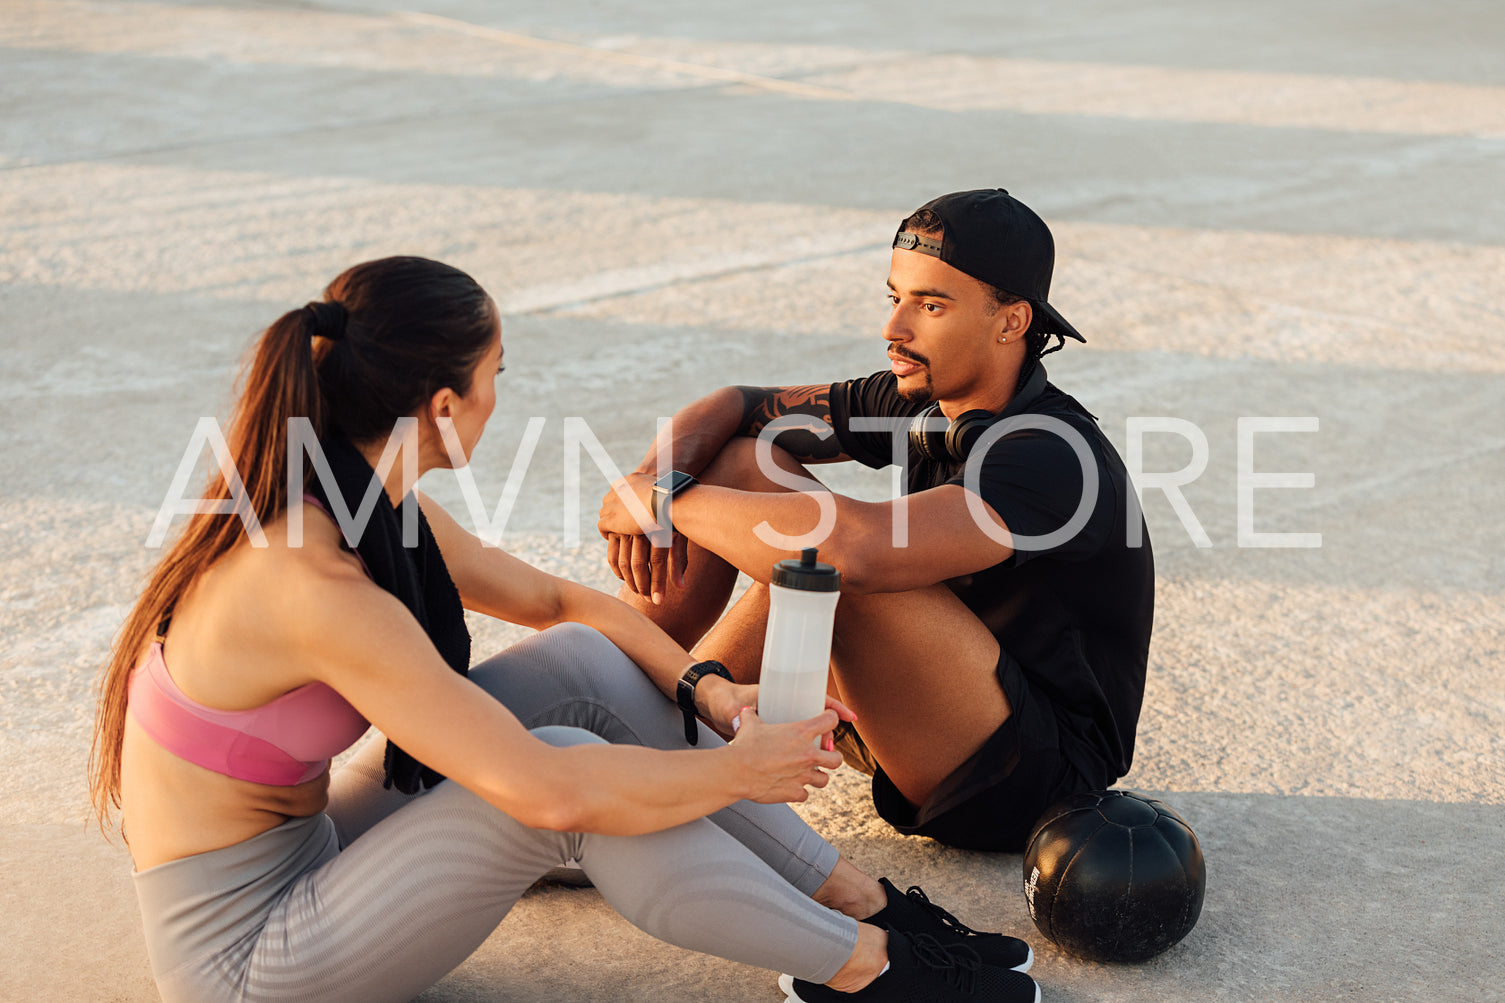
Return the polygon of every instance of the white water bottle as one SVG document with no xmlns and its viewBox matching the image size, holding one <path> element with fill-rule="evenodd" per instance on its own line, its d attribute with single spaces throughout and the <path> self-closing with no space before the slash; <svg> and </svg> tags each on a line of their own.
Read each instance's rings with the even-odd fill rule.
<svg viewBox="0 0 1505 1003">
<path fill-rule="evenodd" d="M 835 611 L 840 590 L 840 574 L 833 566 L 817 562 L 815 548 L 805 548 L 799 560 L 785 559 L 773 568 L 770 585 L 770 604 L 761 670 L 757 713 L 760 719 L 769 723 L 786 723 L 810 719 L 824 710 Z"/>
</svg>

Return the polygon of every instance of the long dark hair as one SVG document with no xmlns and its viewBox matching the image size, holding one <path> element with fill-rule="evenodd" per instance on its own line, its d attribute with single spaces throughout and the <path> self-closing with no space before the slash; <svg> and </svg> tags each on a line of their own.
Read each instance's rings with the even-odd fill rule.
<svg viewBox="0 0 1505 1003">
<path fill-rule="evenodd" d="M 390 257 L 353 266 L 328 285 L 322 299 L 284 314 L 261 334 L 246 364 L 226 434 L 230 455 L 243 482 L 245 503 L 263 525 L 277 518 L 286 506 L 288 418 L 307 417 L 320 439 L 333 434 L 361 444 L 389 436 L 397 419 L 412 415 L 437 391 L 446 387 L 467 395 L 475 367 L 490 347 L 498 319 L 494 302 L 469 275 L 450 266 L 419 257 Z M 102 828 L 120 802 L 120 758 L 130 674 L 161 620 L 207 566 L 238 544 L 244 524 L 236 515 L 198 514 L 192 516 L 153 570 L 113 644 L 111 658 L 102 671 L 89 767 L 93 806 Z M 203 497 L 229 500 L 232 489 L 216 469 Z"/>
</svg>

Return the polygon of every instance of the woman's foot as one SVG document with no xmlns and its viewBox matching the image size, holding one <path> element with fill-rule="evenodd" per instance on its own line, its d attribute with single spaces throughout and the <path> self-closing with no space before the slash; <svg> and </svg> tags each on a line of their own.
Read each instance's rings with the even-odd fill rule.
<svg viewBox="0 0 1505 1003">
<path fill-rule="evenodd" d="M 910 935 L 925 934 L 948 946 L 963 945 L 976 952 L 984 964 L 1027 973 L 1033 962 L 1033 952 L 1025 941 L 998 933 L 991 933 L 974 930 L 931 901 L 920 887 L 912 886 L 902 894 L 886 877 L 879 882 L 886 896 L 886 903 L 883 909 L 865 919 L 869 923 L 902 931 Z"/>
<path fill-rule="evenodd" d="M 906 1003 L 913 1000 L 941 1003 L 989 1000 L 998 1003 L 1039 1003 L 1039 988 L 1029 976 L 1012 969 L 985 964 L 975 950 L 963 945 L 944 945 L 927 934 L 916 934 L 912 938 L 899 931 L 888 930 L 886 948 L 888 968 L 856 990 L 843 990 L 836 979 L 824 986 L 782 975 L 778 983 L 786 994 L 786 1003 Z M 859 954 L 863 934 L 859 933 Z"/>
<path fill-rule="evenodd" d="M 887 904 L 885 891 L 881 884 L 841 856 L 829 876 L 811 897 L 817 902 L 863 922 Z"/>
<path fill-rule="evenodd" d="M 962 944 L 977 952 L 985 964 L 1027 972 L 1033 964 L 1032 950 L 1025 941 L 1001 934 L 974 930 L 931 901 L 922 889 L 914 885 L 902 893 L 886 878 L 874 880 L 842 857 L 813 897 L 818 902 L 863 922 L 911 934 L 927 934 L 944 945 Z"/>
</svg>

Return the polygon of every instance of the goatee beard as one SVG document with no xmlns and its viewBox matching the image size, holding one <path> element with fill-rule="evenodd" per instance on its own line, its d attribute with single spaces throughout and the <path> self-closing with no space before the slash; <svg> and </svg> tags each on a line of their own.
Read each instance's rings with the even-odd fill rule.
<svg viewBox="0 0 1505 1003">
<path fill-rule="evenodd" d="M 930 403 L 933 398 L 933 387 L 927 371 L 923 385 L 910 389 L 896 388 L 899 395 L 908 402 L 922 405 Z"/>
</svg>

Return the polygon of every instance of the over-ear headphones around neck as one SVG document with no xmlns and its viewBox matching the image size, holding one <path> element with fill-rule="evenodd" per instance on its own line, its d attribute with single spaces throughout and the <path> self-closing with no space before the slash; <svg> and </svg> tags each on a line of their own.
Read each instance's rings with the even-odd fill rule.
<svg viewBox="0 0 1505 1003">
<path fill-rule="evenodd" d="M 1022 411 L 1036 400 L 1045 389 L 1047 378 L 1044 366 L 1036 363 L 1023 385 L 1002 411 L 996 414 L 982 409 L 964 411 L 943 428 L 938 427 L 944 418 L 938 402 L 933 402 L 913 417 L 908 430 L 908 440 L 910 449 L 931 462 L 964 463 L 972 448 L 987 429 L 998 421 Z"/>
<path fill-rule="evenodd" d="M 930 461 L 960 463 L 965 461 L 972 447 L 981 435 L 995 420 L 995 415 L 987 410 L 979 409 L 966 411 L 941 429 L 939 419 L 944 420 L 939 403 L 932 403 L 913 417 L 908 433 L 908 438 L 911 449 Z"/>
</svg>

